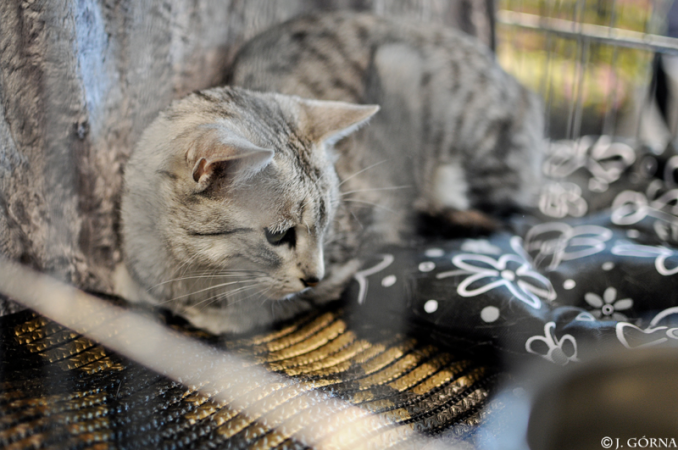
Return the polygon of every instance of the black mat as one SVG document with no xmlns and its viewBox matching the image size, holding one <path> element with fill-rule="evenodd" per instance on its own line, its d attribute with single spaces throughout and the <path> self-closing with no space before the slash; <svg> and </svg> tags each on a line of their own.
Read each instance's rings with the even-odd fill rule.
<svg viewBox="0 0 678 450">
<path fill-rule="evenodd" d="M 473 443 L 478 423 L 491 413 L 481 410 L 498 382 L 498 373 L 470 359 L 460 357 L 413 338 L 386 332 L 359 333 L 347 324 L 344 311 L 335 307 L 311 314 L 275 331 L 242 339 L 219 339 L 170 320 L 170 325 L 186 334 L 252 359 L 254 363 L 285 376 L 288 382 L 271 384 L 262 389 L 243 393 L 242 398 L 266 411 L 277 410 L 284 418 L 284 424 L 275 428 L 268 426 L 265 417 L 254 417 L 226 404 L 219 404 L 208 394 L 172 381 L 125 359 L 86 339 L 27 310 L 0 319 L 0 447 L 8 449 L 32 448 L 83 449 L 127 448 L 197 449 L 208 448 L 305 448 L 308 444 L 297 436 L 300 426 L 311 428 L 314 434 L 333 439 L 333 430 L 312 429 L 327 411 L 318 408 L 325 398 L 336 397 L 393 422 L 392 426 L 364 429 L 349 442 L 338 442 L 337 448 L 386 448 L 392 445 L 414 447 L 421 445 L 422 436 L 435 436 L 445 431 L 445 442 Z M 338 416 L 340 427 L 352 427 L 359 419 L 340 410 L 329 410 Z M 311 401 L 299 397 L 302 392 L 310 393 Z M 494 405 L 492 411 L 502 410 L 503 405 Z"/>
<path fill-rule="evenodd" d="M 346 298 L 366 320 L 385 325 L 397 323 L 451 348 L 494 354 L 498 358 L 540 358 L 561 366 L 612 351 L 657 346 L 678 346 L 678 156 L 672 147 L 658 155 L 645 148 L 635 148 L 609 139 L 586 137 L 576 141 L 556 142 L 543 168 L 549 180 L 542 192 L 539 212 L 515 218 L 506 230 L 481 239 L 455 239 L 412 246 L 387 248 L 363 267 Z"/>
</svg>

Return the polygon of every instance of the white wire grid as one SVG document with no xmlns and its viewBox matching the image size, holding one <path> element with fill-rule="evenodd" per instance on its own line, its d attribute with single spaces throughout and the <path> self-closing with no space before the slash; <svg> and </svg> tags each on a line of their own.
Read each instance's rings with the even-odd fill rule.
<svg viewBox="0 0 678 450">
<path fill-rule="evenodd" d="M 584 134 L 599 134 L 616 135 L 643 141 L 650 140 L 654 146 L 661 147 L 675 138 L 676 125 L 666 124 L 666 129 L 657 131 L 657 112 L 653 102 L 656 91 L 653 82 L 653 62 L 658 54 L 670 57 L 678 55 L 678 39 L 665 36 L 672 0 L 498 0 L 497 16 L 498 56 L 505 68 L 543 97 L 545 107 L 547 134 L 553 138 L 575 139 Z"/>
</svg>

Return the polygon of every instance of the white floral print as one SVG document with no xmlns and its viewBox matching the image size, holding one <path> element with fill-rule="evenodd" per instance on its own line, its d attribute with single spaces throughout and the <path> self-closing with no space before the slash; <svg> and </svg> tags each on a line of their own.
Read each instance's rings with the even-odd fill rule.
<svg viewBox="0 0 678 450">
<path fill-rule="evenodd" d="M 678 328 L 669 328 L 665 326 L 654 327 L 651 325 L 644 329 L 638 327 L 627 322 L 618 322 L 615 327 L 616 335 L 621 344 L 628 349 L 650 347 L 660 345 L 669 341 L 669 339 L 678 339 L 678 334 L 675 333 Z"/>
<path fill-rule="evenodd" d="M 494 255 L 501 254 L 501 249 L 491 243 L 486 239 L 466 239 L 461 246 L 461 250 L 465 252 L 473 253 L 492 254 Z"/>
<path fill-rule="evenodd" d="M 678 273 L 678 252 L 669 248 L 661 246 L 650 246 L 633 244 L 627 241 L 616 241 L 611 251 L 614 255 L 623 256 L 628 256 L 642 258 L 655 258 L 655 267 L 659 274 L 663 276 L 670 276 Z"/>
<path fill-rule="evenodd" d="M 618 225 L 632 225 L 641 221 L 647 217 L 651 217 L 667 223 L 678 223 L 678 189 L 674 189 L 661 193 L 663 183 L 659 180 L 654 180 L 648 187 L 645 193 L 633 191 L 624 191 L 618 194 L 613 202 L 611 218 L 612 222 Z"/>
<path fill-rule="evenodd" d="M 585 199 L 583 199 L 581 189 L 578 185 L 568 182 L 548 183 L 541 191 L 539 199 L 539 210 L 547 216 L 555 218 L 563 218 L 568 216 L 575 217 L 581 217 L 585 215 L 588 209 L 588 205 Z"/>
<path fill-rule="evenodd" d="M 613 234 L 609 229 L 595 225 L 584 225 L 573 227 L 563 222 L 550 222 L 533 226 L 527 233 L 525 241 L 525 247 L 528 253 L 532 255 L 535 267 L 543 267 L 553 270 L 562 262 L 574 260 L 600 253 L 606 248 L 606 242 L 612 238 Z"/>
<path fill-rule="evenodd" d="M 559 141 L 552 144 L 549 151 L 550 155 L 544 165 L 544 175 L 555 178 L 565 178 L 581 168 L 585 168 L 591 175 L 595 183 L 590 183 L 590 187 L 599 192 L 607 191 L 609 185 L 618 180 L 627 168 L 635 163 L 636 157 L 635 150 L 625 143 L 614 142 L 607 136 L 602 136 L 595 141 L 589 136 L 585 136 L 575 141 Z"/>
<path fill-rule="evenodd" d="M 367 294 L 368 286 L 368 280 L 366 278 L 383 270 L 392 264 L 395 258 L 390 254 L 381 255 L 382 261 L 371 267 L 357 272 L 353 277 L 358 281 L 359 285 L 358 304 L 362 304 L 364 301 Z"/>
<path fill-rule="evenodd" d="M 627 320 L 627 318 L 624 314 L 619 312 L 630 309 L 633 305 L 633 300 L 629 298 L 621 299 L 617 299 L 617 290 L 613 287 L 608 287 L 604 292 L 602 298 L 598 295 L 590 292 L 585 294 L 585 300 L 590 306 L 594 308 L 591 313 L 596 319 L 622 321 Z"/>
<path fill-rule="evenodd" d="M 439 274 L 438 278 L 452 275 L 469 274 L 457 287 L 457 293 L 463 297 L 473 297 L 502 287 L 508 290 L 515 298 L 536 309 L 542 308 L 541 299 L 550 301 L 556 298 L 555 292 L 548 279 L 532 269 L 524 254 L 518 237 L 513 237 L 511 241 L 511 246 L 518 254 L 505 254 L 496 259 L 489 256 L 477 254 L 460 254 L 452 257 L 452 263 L 462 270 Z"/>
<path fill-rule="evenodd" d="M 655 346 L 664 344 L 670 341 L 678 341 L 678 327 L 659 325 L 662 323 L 668 324 L 675 323 L 675 317 L 671 317 L 678 315 L 678 307 L 671 307 L 660 312 L 651 320 L 647 328 L 642 329 L 632 324 L 625 322 L 618 322 L 615 328 L 616 335 L 621 344 L 628 349 Z M 674 320 L 666 320 L 669 316 Z"/>
<path fill-rule="evenodd" d="M 547 322 L 544 327 L 544 336 L 532 336 L 526 341 L 525 346 L 527 352 L 538 355 L 547 360 L 556 364 L 564 366 L 570 362 L 577 362 L 577 344 L 576 340 L 572 335 L 568 334 L 563 335 L 559 340 L 555 334 L 555 322 Z"/>
</svg>

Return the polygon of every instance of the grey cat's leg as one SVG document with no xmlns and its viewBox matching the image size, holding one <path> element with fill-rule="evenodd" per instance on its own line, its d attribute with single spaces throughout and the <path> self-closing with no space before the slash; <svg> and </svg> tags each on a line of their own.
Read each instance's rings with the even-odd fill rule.
<svg viewBox="0 0 678 450">
<path fill-rule="evenodd" d="M 439 213 L 439 216 L 445 220 L 452 227 L 460 227 L 474 233 L 487 234 L 500 228 L 500 222 L 496 219 L 478 210 L 467 210 L 461 211 L 459 210 L 449 209 Z"/>
<path fill-rule="evenodd" d="M 432 164 L 425 169 L 431 174 L 424 186 L 423 191 L 414 206 L 421 216 L 420 230 L 427 234 L 455 235 L 468 233 L 475 234 L 486 234 L 499 228 L 500 224 L 496 219 L 485 213 L 473 208 L 469 195 L 470 188 L 467 179 L 467 174 L 461 164 L 455 162 L 444 164 Z"/>
</svg>

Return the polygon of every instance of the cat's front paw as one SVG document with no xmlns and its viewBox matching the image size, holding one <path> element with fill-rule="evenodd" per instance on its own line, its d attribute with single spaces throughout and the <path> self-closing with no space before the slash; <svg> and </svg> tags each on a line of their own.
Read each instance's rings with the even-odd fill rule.
<svg viewBox="0 0 678 450">
<path fill-rule="evenodd" d="M 417 232 L 425 236 L 449 238 L 453 238 L 467 236 L 488 235 L 500 229 L 502 225 L 500 221 L 493 217 L 477 210 L 460 210 L 448 208 L 435 214 L 420 214 Z"/>
<path fill-rule="evenodd" d="M 448 210 L 441 216 L 452 226 L 462 227 L 471 230 L 477 231 L 481 233 L 490 233 L 495 231 L 500 227 L 500 223 L 492 217 L 486 214 L 476 210 Z"/>
</svg>

